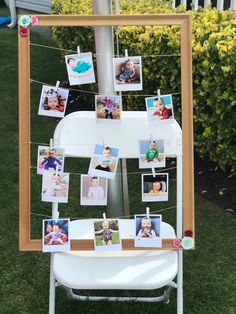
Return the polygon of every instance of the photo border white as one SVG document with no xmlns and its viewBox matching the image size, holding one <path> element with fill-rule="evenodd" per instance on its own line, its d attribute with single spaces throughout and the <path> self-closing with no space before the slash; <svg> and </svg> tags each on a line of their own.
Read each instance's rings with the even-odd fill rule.
<svg viewBox="0 0 236 314">
<path fill-rule="evenodd" d="M 175 118 L 174 114 L 174 110 L 172 94 L 166 94 L 164 95 L 160 95 L 160 99 L 161 97 L 170 96 L 171 98 L 171 102 L 172 116 L 171 118 L 162 120 L 163 119 L 158 119 L 158 118 L 154 116 L 152 120 L 149 113 L 150 111 L 147 105 L 147 99 L 151 99 L 158 98 L 158 95 L 150 97 L 146 97 L 145 100 L 145 104 L 146 108 L 147 116 L 148 123 L 153 124 L 157 124 L 162 125 L 169 124 L 173 123 L 173 122 Z"/>
<path fill-rule="evenodd" d="M 40 101 L 39 99 L 38 115 L 53 117 L 59 118 L 63 118 L 65 115 L 67 105 L 68 101 L 69 94 L 69 90 L 64 88 L 59 87 L 58 90 L 55 86 L 47 85 L 43 85 L 41 90 Z M 63 97 L 62 91 L 67 94 L 65 97 L 64 108 L 63 112 L 58 111 L 54 110 L 49 110 L 41 109 L 42 106 L 43 108 L 43 101 L 44 97 L 43 96 L 46 91 L 51 90 L 49 89 L 53 89 L 55 92 L 58 91 Z"/>
<path fill-rule="evenodd" d="M 95 74 L 94 69 L 93 63 L 92 52 L 83 52 L 85 53 L 76 54 L 76 53 L 68 55 L 65 55 L 65 60 L 67 73 L 70 86 L 80 85 L 87 84 L 92 84 L 96 82 Z M 91 63 L 91 68 L 88 70 L 92 73 L 90 74 L 89 75 L 87 79 L 86 79 L 78 77 L 76 78 L 71 78 L 72 73 L 73 74 L 77 76 L 79 76 L 79 74 L 75 72 L 72 71 L 69 66 L 67 60 L 70 58 L 76 58 L 78 61 L 78 58 L 81 58 L 83 61 L 82 57 L 85 57 L 86 54 L 89 58 Z"/>
<path fill-rule="evenodd" d="M 136 233 L 137 227 L 137 218 L 143 217 L 147 217 L 147 215 L 143 214 L 141 215 L 135 215 L 134 222 L 135 229 L 134 234 L 135 234 L 134 243 L 134 247 L 153 248 L 161 248 L 162 246 L 161 230 L 162 228 L 162 215 L 160 214 L 150 214 L 149 217 L 150 219 L 160 218 L 160 227 L 159 236 L 158 236 L 154 238 L 142 238 L 138 237 Z"/>
<path fill-rule="evenodd" d="M 142 60 L 141 56 L 129 56 L 128 58 L 124 57 L 114 58 L 112 59 L 113 67 L 113 76 L 114 90 L 117 91 L 138 91 L 143 90 L 142 70 Z M 119 60 L 124 62 L 128 59 L 135 59 L 133 58 L 138 58 L 140 62 L 139 61 L 140 71 L 140 83 L 131 83 L 117 84 L 116 81 L 116 72 L 115 70 L 116 66 L 116 62 Z"/>
<path fill-rule="evenodd" d="M 118 147 L 112 146 L 108 144 L 104 145 L 110 147 L 112 152 L 112 149 L 116 149 L 118 150 L 118 154 L 117 157 L 112 157 L 112 153 L 111 156 L 114 163 L 115 160 L 115 165 L 114 172 L 105 171 L 93 168 L 91 166 L 93 162 L 93 158 L 98 157 L 101 155 L 99 154 L 95 154 L 96 147 L 97 145 L 101 146 L 105 146 L 102 144 L 98 144 L 97 142 L 94 147 L 93 154 L 90 161 L 88 173 L 89 175 L 102 177 L 106 178 L 111 179 L 113 180 L 115 177 L 119 160 L 119 154 L 120 150 Z"/>
<path fill-rule="evenodd" d="M 123 106 L 122 108 L 122 97 L 119 95 L 107 95 L 101 94 L 103 95 L 95 95 L 95 115 L 96 123 L 100 124 L 104 124 L 113 125 L 121 124 Z M 120 110 L 119 108 L 120 118 L 118 119 L 108 119 L 98 118 L 97 115 L 97 98 L 100 97 L 118 97 L 120 101 L 119 100 L 119 104 Z"/>
<path fill-rule="evenodd" d="M 44 171 L 49 172 L 56 172 L 53 168 L 53 170 L 50 170 L 42 169 L 38 167 L 39 163 L 40 154 L 39 153 L 40 149 L 48 149 L 49 151 L 50 147 L 48 146 L 38 146 L 37 159 L 37 166 L 36 164 L 37 170 L 37 174 L 38 174 L 42 175 Z M 56 150 L 64 151 L 63 152 L 63 162 L 60 170 L 58 169 L 57 171 L 58 173 L 62 173 L 64 172 L 65 156 L 65 150 L 66 149 L 62 148 L 53 147 L 53 148 L 55 151 L 55 157 L 56 155 Z"/>
<path fill-rule="evenodd" d="M 61 173 L 44 171 L 42 177 L 42 183 L 41 200 L 43 202 L 49 202 L 54 203 L 52 202 L 61 203 L 68 203 L 69 191 L 69 185 L 70 177 L 70 173 L 64 173 L 66 172 Z M 51 197 L 53 196 L 48 197 L 43 195 L 43 191 L 45 187 L 45 184 L 46 176 L 52 175 L 51 176 L 55 173 L 65 176 L 64 175 L 68 176 L 67 189 L 67 196 L 65 197 Z"/>
<path fill-rule="evenodd" d="M 60 218 L 56 219 L 50 218 L 52 219 L 46 219 L 42 220 L 42 251 L 43 253 L 56 252 L 66 252 L 70 251 L 71 247 L 70 227 L 70 218 Z M 44 231 L 44 223 L 47 221 L 52 221 L 54 220 L 67 220 L 68 226 L 68 237 L 66 243 L 67 244 L 61 245 L 63 244 L 52 245 L 48 245 L 44 243 L 45 232 Z"/>
<path fill-rule="evenodd" d="M 167 179 L 166 182 L 166 186 L 167 190 L 166 195 L 154 196 L 144 196 L 144 176 L 149 176 L 154 178 L 153 174 L 147 173 L 142 174 L 142 202 L 159 202 L 168 201 L 169 199 L 169 173 L 159 173 L 159 172 L 155 174 L 155 178 L 162 175 L 166 175 Z"/>
<path fill-rule="evenodd" d="M 165 143 L 164 139 L 153 138 L 151 141 L 155 141 L 157 143 L 157 141 L 163 141 L 163 153 L 164 161 L 162 162 L 154 162 L 146 163 L 141 161 L 142 155 L 145 159 L 145 155 L 147 154 L 141 154 L 141 146 L 140 148 L 141 141 L 146 141 L 150 143 L 150 139 L 140 139 L 139 142 L 139 169 L 147 169 L 158 168 L 162 168 L 166 167 L 166 162 L 165 147 Z M 158 145 L 157 144 L 157 149 L 158 149 Z"/>
<path fill-rule="evenodd" d="M 90 177 L 91 179 L 95 176 L 86 174 L 81 174 L 80 179 L 80 205 L 87 206 L 106 206 L 107 204 L 108 186 L 108 179 L 104 177 L 102 177 L 96 176 L 100 179 L 98 180 L 104 179 L 105 181 L 104 200 L 84 200 L 83 193 L 84 190 L 83 181 L 85 177 Z"/>
<path fill-rule="evenodd" d="M 97 246 L 96 243 L 95 226 L 95 222 L 102 222 L 104 221 L 104 219 L 94 221 L 93 222 L 93 228 L 94 244 L 94 248 L 96 252 L 100 252 L 117 251 L 121 251 L 122 249 L 122 242 L 120 234 L 120 223 L 119 219 L 113 219 L 107 218 L 109 219 L 105 219 L 106 220 L 109 221 L 117 220 L 118 224 L 118 228 L 119 242 L 118 244 L 105 245 Z"/>
</svg>

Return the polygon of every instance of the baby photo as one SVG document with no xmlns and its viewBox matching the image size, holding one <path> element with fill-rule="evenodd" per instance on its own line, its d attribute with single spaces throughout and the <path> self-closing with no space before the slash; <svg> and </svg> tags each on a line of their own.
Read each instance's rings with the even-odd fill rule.
<svg viewBox="0 0 236 314">
<path fill-rule="evenodd" d="M 94 238 L 95 250 L 98 251 L 109 251 L 120 250 L 122 249 L 121 240 L 119 234 L 119 223 L 117 219 L 111 220 L 113 219 L 108 219 L 100 221 L 95 221 L 94 224 Z"/>
<path fill-rule="evenodd" d="M 117 148 L 106 145 L 96 144 L 94 151 L 94 153 L 91 159 L 88 174 L 94 176 L 98 176 L 107 178 L 112 179 L 114 179 L 117 167 L 118 161 L 119 149 Z"/>
<path fill-rule="evenodd" d="M 122 107 L 121 100 L 121 96 L 115 96 L 117 95 L 110 96 L 100 95 L 96 95 L 95 97 L 95 101 L 96 121 L 99 123 L 111 123 L 111 124 L 115 123 L 120 122 L 121 116 Z"/>
<path fill-rule="evenodd" d="M 148 217 L 145 215 L 136 215 L 135 218 L 135 235 L 134 246 L 137 247 L 162 247 L 161 230 L 161 226 L 162 216 L 160 215 L 149 215 Z"/>
<path fill-rule="evenodd" d="M 164 140 L 160 139 L 155 139 L 153 140 L 140 140 L 139 143 L 140 154 L 139 159 L 139 168 L 141 169 L 148 168 L 152 168 L 165 167 L 164 143 Z"/>
<path fill-rule="evenodd" d="M 92 55 L 91 51 L 86 53 L 76 54 L 70 55 L 66 55 L 65 58 L 68 76 L 70 85 L 86 84 L 91 83 L 95 83 L 94 67 L 93 66 Z"/>
<path fill-rule="evenodd" d="M 39 104 L 38 114 L 40 115 L 56 117 L 63 118 L 65 114 L 66 106 L 68 98 L 69 90 L 64 89 L 60 88 L 56 89 L 56 87 L 43 85 Z"/>
<path fill-rule="evenodd" d="M 67 203 L 68 201 L 69 180 L 69 173 L 61 173 L 53 172 L 55 173 L 45 171 L 43 172 L 42 189 L 42 201 L 49 202 Z"/>
<path fill-rule="evenodd" d="M 107 185 L 108 187 L 107 181 L 109 181 L 105 178 L 100 177 L 96 176 L 85 175 L 81 175 L 81 185 L 80 200 L 80 204 L 83 205 L 107 205 Z"/>
<path fill-rule="evenodd" d="M 38 146 L 37 168 L 37 174 L 42 174 L 44 171 L 63 172 L 64 168 L 64 158 L 65 160 L 64 153 L 64 149 L 54 148 L 50 149 L 50 147 L 42 146 Z"/>
<path fill-rule="evenodd" d="M 148 121 L 151 122 L 155 122 L 166 121 L 164 122 L 170 121 L 168 122 L 173 121 L 174 116 L 173 107 L 172 96 L 170 95 L 163 95 L 159 98 L 159 100 L 157 96 L 153 97 L 145 98 L 147 113 Z"/>
<path fill-rule="evenodd" d="M 152 174 L 142 174 L 142 201 L 145 202 L 167 201 L 168 201 L 168 173 L 157 173 L 154 178 Z"/>
<path fill-rule="evenodd" d="M 132 57 L 126 58 L 113 58 L 113 67 L 114 83 L 114 87 L 115 91 L 123 91 L 142 90 L 142 74 L 141 57 L 139 56 Z"/>
<path fill-rule="evenodd" d="M 43 230 L 42 244 L 43 252 L 62 252 L 69 251 L 70 249 L 69 227 L 69 225 L 70 219 L 46 219 L 48 220 L 43 220 L 43 224 L 42 228 Z"/>
</svg>

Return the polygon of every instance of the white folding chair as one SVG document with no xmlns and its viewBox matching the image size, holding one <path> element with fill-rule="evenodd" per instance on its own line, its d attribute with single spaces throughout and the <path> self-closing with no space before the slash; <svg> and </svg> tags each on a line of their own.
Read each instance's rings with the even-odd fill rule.
<svg viewBox="0 0 236 314">
<path fill-rule="evenodd" d="M 49 313 L 53 314 L 55 310 L 55 286 L 63 286 L 73 298 L 81 300 L 98 300 L 105 299 L 111 301 L 126 301 L 130 300 L 155 302 L 160 301 L 168 301 L 170 292 L 173 288 L 177 288 L 177 314 L 183 313 L 182 266 L 182 251 L 150 250 L 137 250 L 127 251 L 122 250 L 118 252 L 72 251 L 65 253 L 53 253 L 51 260 L 50 285 L 50 296 Z M 147 119 L 146 112 L 122 112 L 121 123 L 111 126 L 103 124 L 96 124 L 95 112 L 74 112 L 64 118 L 57 126 L 54 133 L 54 146 L 65 148 L 66 157 L 91 157 L 95 144 L 104 142 L 120 148 L 120 158 L 138 158 L 139 154 L 138 140 L 143 139 L 149 139 L 151 134 L 159 139 L 164 139 L 166 157 L 177 157 L 177 237 L 182 238 L 182 131 L 176 120 L 158 125 L 154 124 L 149 125 Z M 73 290 L 78 289 L 100 289 L 145 290 L 161 288 L 166 287 L 164 294 L 158 297 L 145 298 L 139 297 L 87 297 L 76 294 Z M 77 220 L 70 223 L 72 239 L 93 239 L 93 220 Z M 121 239 L 134 239 L 134 221 L 130 219 L 121 220 L 120 229 Z M 176 238 L 175 231 L 169 224 L 162 222 L 161 227 L 162 231 L 161 238 Z M 57 207 L 54 203 L 53 211 L 56 215 Z M 177 283 L 172 281 L 177 276 Z"/>
</svg>

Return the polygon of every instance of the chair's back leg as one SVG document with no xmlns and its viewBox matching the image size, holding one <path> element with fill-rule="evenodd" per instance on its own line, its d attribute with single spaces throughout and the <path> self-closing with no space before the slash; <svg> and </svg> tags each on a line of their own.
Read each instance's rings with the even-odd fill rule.
<svg viewBox="0 0 236 314">
<path fill-rule="evenodd" d="M 49 296 L 49 314 L 54 314 L 55 312 L 55 278 L 53 272 L 53 263 L 54 253 L 51 253 L 50 268 L 50 279 Z"/>
</svg>

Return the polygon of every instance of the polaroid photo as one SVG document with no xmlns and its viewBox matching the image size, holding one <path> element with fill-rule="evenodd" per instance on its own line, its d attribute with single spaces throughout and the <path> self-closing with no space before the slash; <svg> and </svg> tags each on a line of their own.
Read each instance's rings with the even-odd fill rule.
<svg viewBox="0 0 236 314">
<path fill-rule="evenodd" d="M 96 123 L 104 123 L 113 124 L 120 123 L 121 119 L 122 106 L 121 97 L 122 96 L 114 95 L 96 95 L 95 98 Z"/>
<path fill-rule="evenodd" d="M 119 149 L 115 147 L 113 147 L 106 145 L 96 144 L 95 146 L 94 153 L 91 159 L 88 174 L 94 176 L 104 177 L 110 179 L 114 179 L 118 163 Z"/>
<path fill-rule="evenodd" d="M 135 215 L 135 232 L 134 247 L 146 247 L 151 248 L 162 247 L 161 230 L 162 215 L 149 215 L 148 217 L 145 215 Z"/>
<path fill-rule="evenodd" d="M 174 116 L 173 106 L 172 97 L 171 95 L 161 95 L 159 100 L 157 96 L 153 97 L 145 98 L 147 113 L 148 122 L 153 123 L 167 123 L 173 122 Z"/>
<path fill-rule="evenodd" d="M 60 88 L 56 89 L 56 87 L 44 85 L 43 84 L 42 88 L 40 100 L 39 105 L 38 114 L 41 115 L 55 117 L 63 118 L 65 114 L 67 102 L 68 100 L 69 90 L 64 89 Z"/>
<path fill-rule="evenodd" d="M 69 225 L 70 219 L 46 219 L 48 220 L 43 220 L 42 227 L 42 235 L 43 233 L 42 240 L 42 247 L 43 252 L 63 252 L 68 251 L 70 250 L 70 246 Z"/>
<path fill-rule="evenodd" d="M 105 219 L 107 220 L 95 221 L 94 222 L 94 239 L 95 251 L 111 251 L 122 250 L 122 246 L 119 231 L 120 230 L 119 225 L 119 220 L 117 219 Z"/>
<path fill-rule="evenodd" d="M 64 168 L 65 152 L 65 150 L 60 148 L 54 148 L 50 149 L 50 147 L 42 146 L 38 146 L 37 167 L 37 174 L 41 174 L 45 171 L 58 172 L 63 172 Z"/>
<path fill-rule="evenodd" d="M 83 53 L 70 55 L 66 55 L 65 58 L 68 76 L 70 85 L 75 85 L 84 84 L 95 83 L 94 66 L 93 68 L 92 53 L 90 52 L 86 52 L 88 53 Z"/>
<path fill-rule="evenodd" d="M 50 172 L 45 171 L 43 172 L 42 187 L 42 201 L 48 202 L 67 203 L 68 203 L 69 180 L 69 173 L 64 173 Z"/>
<path fill-rule="evenodd" d="M 151 139 L 147 140 L 139 140 L 139 148 L 140 152 L 139 159 L 139 167 L 140 169 L 151 168 L 156 168 L 165 167 L 166 163 L 165 155 L 164 150 L 164 140 L 162 139 L 155 139 L 149 140 Z"/>
<path fill-rule="evenodd" d="M 113 58 L 113 65 L 114 87 L 115 91 L 124 91 L 141 90 L 143 89 L 142 76 L 142 72 L 141 57 L 139 56 L 132 56 L 134 57 L 124 58 Z"/>
<path fill-rule="evenodd" d="M 164 201 L 168 201 L 168 173 L 157 173 L 154 178 L 153 174 L 142 174 L 142 202 L 149 202 Z"/>
<path fill-rule="evenodd" d="M 93 205 L 100 206 L 107 205 L 107 192 L 108 182 L 107 178 L 104 178 L 96 176 L 86 175 L 81 175 L 81 183 L 80 200 L 80 204 L 83 205 Z"/>
</svg>

